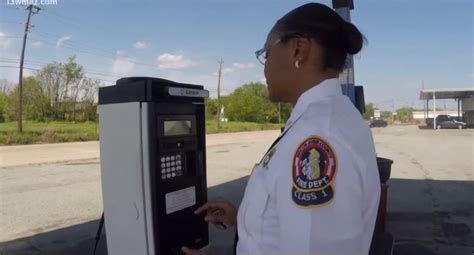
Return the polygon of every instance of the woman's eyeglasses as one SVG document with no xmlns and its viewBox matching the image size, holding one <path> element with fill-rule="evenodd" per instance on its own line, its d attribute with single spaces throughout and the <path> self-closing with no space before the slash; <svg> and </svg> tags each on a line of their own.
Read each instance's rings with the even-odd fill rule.
<svg viewBox="0 0 474 255">
<path fill-rule="evenodd" d="M 290 33 L 281 37 L 269 46 L 265 46 L 261 49 L 255 52 L 256 57 L 261 64 L 264 65 L 265 65 L 266 60 L 267 60 L 270 49 L 272 48 L 284 40 L 294 37 L 303 37 L 303 35 L 299 33 Z"/>
<path fill-rule="evenodd" d="M 266 60 L 268 56 L 270 49 L 275 46 L 282 41 L 279 39 L 274 42 L 274 43 L 269 46 L 265 46 L 261 49 L 256 51 L 255 54 L 258 61 L 263 65 L 265 65 Z"/>
</svg>

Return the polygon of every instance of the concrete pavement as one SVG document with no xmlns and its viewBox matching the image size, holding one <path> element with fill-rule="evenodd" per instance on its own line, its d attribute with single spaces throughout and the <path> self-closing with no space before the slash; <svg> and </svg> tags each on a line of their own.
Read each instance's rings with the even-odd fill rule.
<svg viewBox="0 0 474 255">
<path fill-rule="evenodd" d="M 97 224 L 96 219 L 100 217 L 102 210 L 102 203 L 100 181 L 100 168 L 98 158 L 98 142 L 84 143 L 50 145 L 46 146 L 49 150 L 42 150 L 41 146 L 25 146 L 23 152 L 21 147 L 12 149 L 4 146 L 11 154 L 27 154 L 24 161 L 15 161 L 20 165 L 0 168 L 0 179 L 3 183 L 0 187 L 0 205 L 1 209 L 0 214 L 0 248 L 2 242 L 14 240 L 16 241 L 2 244 L 11 251 L 20 249 L 22 253 L 39 254 L 53 254 L 62 249 L 67 249 L 66 255 L 77 248 L 77 244 L 90 241 L 95 234 Z M 246 179 L 252 168 L 275 138 L 279 135 L 279 131 L 263 131 L 226 134 L 207 135 L 207 148 L 209 199 L 227 199 L 239 204 L 246 183 Z M 219 254 L 227 254 L 226 250 L 232 246 L 234 232 L 230 230 L 225 232 L 219 231 L 211 227 L 211 238 L 213 242 L 213 249 Z M 42 159 L 35 157 L 40 151 L 45 154 L 50 153 L 50 157 L 67 147 L 71 150 L 78 145 L 82 151 L 96 151 L 96 154 L 90 154 L 89 159 L 84 158 L 85 153 L 72 153 L 60 156 L 65 162 L 50 164 L 35 164 Z M 88 245 L 86 250 L 91 251 Z"/>
<path fill-rule="evenodd" d="M 52 144 L 17 145 L 11 146 L 0 146 L 0 168 L 5 167 L 22 166 L 36 164 L 46 164 L 75 161 L 99 159 L 100 155 L 98 141 L 90 141 L 88 142 L 58 143 Z M 280 132 L 273 129 L 269 131 L 247 132 L 216 134 L 206 135 L 207 146 L 228 145 L 240 142 L 255 142 L 261 139 L 274 139 Z"/>
<path fill-rule="evenodd" d="M 378 155 L 395 160 L 389 191 L 389 209 L 386 228 L 395 236 L 397 247 L 394 254 L 449 255 L 470 255 L 474 248 L 474 238 L 472 232 L 474 228 L 474 199 L 473 159 L 474 134 L 473 130 L 420 130 L 413 126 L 373 129 Z M 25 165 L 26 162 L 37 162 L 42 158 L 34 159 L 39 153 L 67 151 L 66 144 L 44 146 L 49 150 L 42 149 L 40 145 L 28 146 L 21 152 L 16 147 L 6 147 L 13 156 L 15 152 L 30 155 L 19 161 L 20 166 L 0 168 L 0 205 L 2 209 L 0 217 L 0 247 L 11 251 L 3 254 L 89 254 L 97 224 L 96 220 L 101 212 L 100 174 L 98 162 L 98 143 L 70 144 L 69 147 L 80 147 L 83 153 L 70 152 L 61 156 L 62 163 L 35 165 Z M 277 136 L 279 131 L 264 131 L 229 134 L 208 135 L 207 140 L 209 198 L 229 199 L 238 204 L 252 166 Z M 211 227 L 211 238 L 216 254 L 228 254 L 233 240 L 233 231 L 222 232 Z M 96 154 L 85 160 L 86 151 L 91 152 L 95 148 Z M 83 155 L 78 162 L 73 155 Z M 105 253 L 103 244 L 100 252 Z M 5 151 L 3 146 L 0 153 Z"/>
<path fill-rule="evenodd" d="M 99 144 L 96 140 L 91 142 L 80 142 L 68 143 L 46 144 L 25 145 L 5 146 L 0 146 L 0 167 L 8 167 L 35 164 L 47 164 L 70 161 L 80 160 L 99 159 Z"/>
</svg>

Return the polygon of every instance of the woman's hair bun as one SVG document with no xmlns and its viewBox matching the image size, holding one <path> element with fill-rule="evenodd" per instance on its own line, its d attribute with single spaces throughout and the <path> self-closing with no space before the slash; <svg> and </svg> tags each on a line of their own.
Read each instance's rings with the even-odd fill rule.
<svg viewBox="0 0 474 255">
<path fill-rule="evenodd" d="M 342 27 L 343 33 L 346 39 L 345 42 L 345 49 L 348 54 L 352 54 L 352 55 L 356 54 L 361 51 L 363 45 L 364 39 L 363 35 L 361 33 L 352 23 L 343 21 L 344 22 Z"/>
</svg>

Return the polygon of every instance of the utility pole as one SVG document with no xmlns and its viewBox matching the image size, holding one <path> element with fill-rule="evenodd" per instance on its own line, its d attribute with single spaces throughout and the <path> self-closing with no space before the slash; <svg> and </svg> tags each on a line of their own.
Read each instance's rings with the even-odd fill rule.
<svg viewBox="0 0 474 255">
<path fill-rule="evenodd" d="M 218 80 L 217 100 L 217 118 L 218 118 L 217 123 L 217 127 L 218 131 L 220 129 L 221 115 L 220 95 L 220 86 L 221 82 L 222 68 L 224 62 L 222 59 L 217 63 L 219 63 Z"/>
<path fill-rule="evenodd" d="M 40 8 L 36 6 L 32 5 L 28 5 L 27 9 L 28 11 L 27 21 L 25 25 L 22 50 L 20 59 L 19 80 L 19 97 L 18 118 L 18 132 L 23 132 L 22 121 L 23 99 L 23 86 L 22 82 L 24 58 L 27 36 L 29 29 L 30 19 L 32 14 L 35 14 L 39 12 Z"/>
<path fill-rule="evenodd" d="M 426 105 L 423 103 L 424 115 L 425 123 L 426 121 L 427 117 L 428 119 Z M 421 89 L 423 92 L 424 88 L 424 80 L 422 80 L 422 87 Z"/>
</svg>

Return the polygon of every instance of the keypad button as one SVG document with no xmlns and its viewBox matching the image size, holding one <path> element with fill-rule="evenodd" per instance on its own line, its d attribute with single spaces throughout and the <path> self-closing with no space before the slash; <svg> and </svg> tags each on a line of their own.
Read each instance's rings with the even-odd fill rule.
<svg viewBox="0 0 474 255">
<path fill-rule="evenodd" d="M 179 160 L 181 159 L 181 155 L 177 154 L 179 155 L 176 155 L 176 159 Z"/>
<path fill-rule="evenodd" d="M 181 161 L 177 161 L 176 164 L 177 165 L 181 165 Z"/>
<path fill-rule="evenodd" d="M 181 170 L 182 169 L 181 166 L 177 166 L 176 168 L 177 170 Z"/>
<path fill-rule="evenodd" d="M 161 171 L 162 174 L 166 173 L 166 171 L 167 170 L 163 169 Z"/>
<path fill-rule="evenodd" d="M 166 169 L 167 173 L 170 173 L 172 171 L 170 170 L 172 169 L 168 168 Z"/>
<path fill-rule="evenodd" d="M 163 157 L 161 157 L 161 162 L 165 162 L 165 158 Z"/>
<path fill-rule="evenodd" d="M 175 177 L 177 175 L 174 173 L 172 173 L 172 177 Z"/>
<path fill-rule="evenodd" d="M 170 158 L 173 162 L 175 160 L 175 156 L 171 156 Z"/>
<path fill-rule="evenodd" d="M 169 167 L 171 166 L 171 163 L 167 162 L 169 163 L 166 163 L 166 166 Z"/>
<path fill-rule="evenodd" d="M 165 176 L 168 178 L 172 177 L 171 176 L 171 174 L 169 173 Z"/>
<path fill-rule="evenodd" d="M 172 171 L 176 171 L 176 168 L 174 167 L 171 168 Z"/>
<path fill-rule="evenodd" d="M 175 164 L 175 162 L 173 160 L 171 163 L 171 166 L 174 166 Z"/>
<path fill-rule="evenodd" d="M 166 167 L 166 165 L 167 164 L 163 163 L 161 165 L 162 168 Z"/>
<path fill-rule="evenodd" d="M 170 157 L 168 157 L 170 156 L 166 157 L 166 161 L 170 161 Z"/>
</svg>

